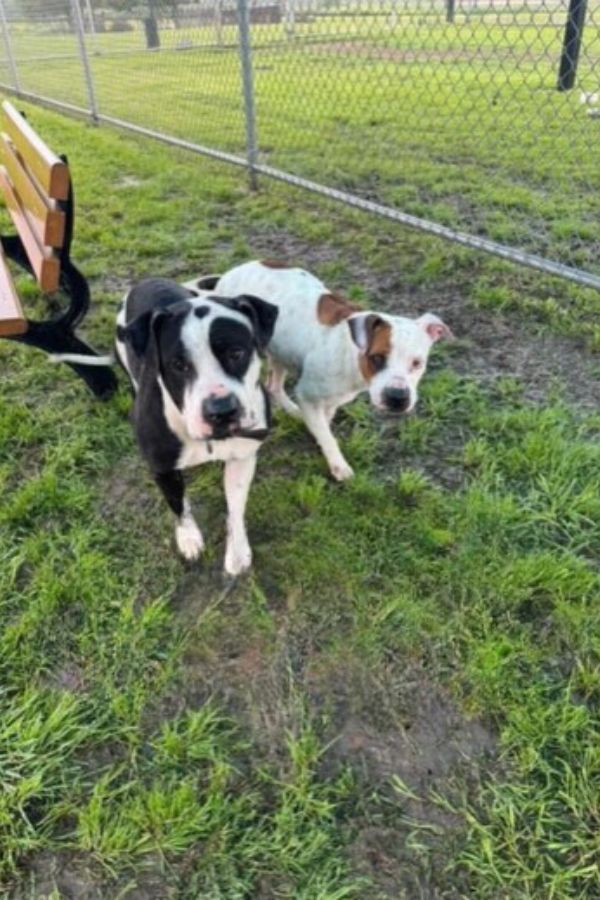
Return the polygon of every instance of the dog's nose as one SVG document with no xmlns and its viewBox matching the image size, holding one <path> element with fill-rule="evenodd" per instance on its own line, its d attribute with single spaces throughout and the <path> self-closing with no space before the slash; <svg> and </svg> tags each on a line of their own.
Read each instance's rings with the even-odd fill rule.
<svg viewBox="0 0 600 900">
<path fill-rule="evenodd" d="M 204 400 L 202 406 L 202 411 L 205 421 L 214 426 L 230 424 L 240 417 L 241 409 L 241 403 L 235 394 L 231 393 L 221 396 L 211 395 Z"/>
<path fill-rule="evenodd" d="M 388 387 L 383 390 L 382 395 L 383 402 L 387 409 L 394 412 L 402 412 L 407 410 L 410 405 L 410 392 L 409 388 Z"/>
</svg>

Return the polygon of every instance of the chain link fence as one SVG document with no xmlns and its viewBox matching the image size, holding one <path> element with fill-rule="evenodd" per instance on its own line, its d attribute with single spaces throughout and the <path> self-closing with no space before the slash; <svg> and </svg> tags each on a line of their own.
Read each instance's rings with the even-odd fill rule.
<svg viewBox="0 0 600 900">
<path fill-rule="evenodd" d="M 138 0 L 0 0 L 1 26 L 0 86 L 5 90 L 133 129 L 250 169 L 252 179 L 261 174 L 283 180 L 405 224 L 600 289 L 600 0 Z"/>
</svg>

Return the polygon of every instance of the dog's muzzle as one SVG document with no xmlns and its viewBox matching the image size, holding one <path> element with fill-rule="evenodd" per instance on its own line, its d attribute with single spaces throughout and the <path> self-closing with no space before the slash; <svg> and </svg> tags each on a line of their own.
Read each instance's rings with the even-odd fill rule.
<svg viewBox="0 0 600 900">
<path fill-rule="evenodd" d="M 382 400 L 386 410 L 395 413 L 402 413 L 409 409 L 411 401 L 411 397 L 409 388 L 403 388 L 389 387 L 382 390 Z"/>
<path fill-rule="evenodd" d="M 242 407 L 240 402 L 235 394 L 231 393 L 224 396 L 211 395 L 204 400 L 202 404 L 202 414 L 206 423 L 212 426 L 215 437 L 230 435 L 235 424 L 239 422 L 242 412 Z"/>
</svg>

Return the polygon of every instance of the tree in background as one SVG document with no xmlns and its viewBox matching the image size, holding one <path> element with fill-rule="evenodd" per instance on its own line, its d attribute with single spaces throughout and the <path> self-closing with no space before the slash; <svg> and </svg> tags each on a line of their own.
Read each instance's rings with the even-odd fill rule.
<svg viewBox="0 0 600 900">
<path fill-rule="evenodd" d="M 106 6 L 121 12 L 129 12 L 140 16 L 144 24 L 147 48 L 156 49 L 160 47 L 160 37 L 158 25 L 158 19 L 161 14 L 170 16 L 176 19 L 179 0 L 145 0 L 141 2 L 137 0 L 103 0 Z"/>
</svg>

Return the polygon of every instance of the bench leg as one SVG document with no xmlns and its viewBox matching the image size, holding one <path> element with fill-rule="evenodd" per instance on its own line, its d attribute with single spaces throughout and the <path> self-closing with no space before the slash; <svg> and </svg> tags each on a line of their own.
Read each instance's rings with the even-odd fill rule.
<svg viewBox="0 0 600 900">
<path fill-rule="evenodd" d="M 29 322 L 28 330 L 25 334 L 8 338 L 23 344 L 34 347 L 49 353 L 73 353 L 94 356 L 98 355 L 95 351 L 81 340 L 59 321 L 53 322 Z M 108 366 L 88 366 L 66 362 L 83 380 L 98 399 L 109 399 L 117 389 L 117 381 L 114 371 Z"/>
</svg>

